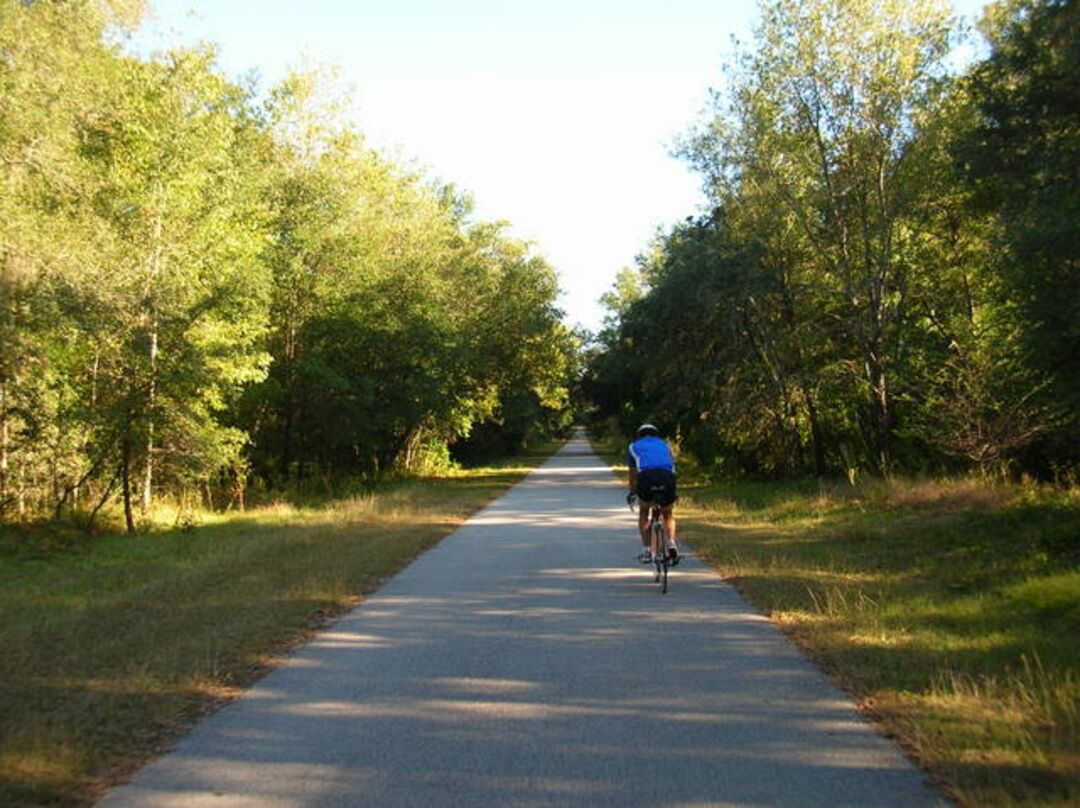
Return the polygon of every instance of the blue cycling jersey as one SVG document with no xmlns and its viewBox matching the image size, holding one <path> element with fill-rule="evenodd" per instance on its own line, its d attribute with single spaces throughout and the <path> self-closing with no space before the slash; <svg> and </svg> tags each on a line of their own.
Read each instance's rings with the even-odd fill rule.
<svg viewBox="0 0 1080 808">
<path fill-rule="evenodd" d="M 630 444 L 628 452 L 628 465 L 640 472 L 649 469 L 660 468 L 675 471 L 675 461 L 667 442 L 658 436 L 646 436 L 636 440 Z"/>
</svg>

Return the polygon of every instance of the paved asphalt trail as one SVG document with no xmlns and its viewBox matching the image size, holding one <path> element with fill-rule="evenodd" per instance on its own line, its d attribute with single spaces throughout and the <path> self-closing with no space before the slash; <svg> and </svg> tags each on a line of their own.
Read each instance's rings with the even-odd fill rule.
<svg viewBox="0 0 1080 808">
<path fill-rule="evenodd" d="M 861 719 L 848 700 L 715 574 L 691 557 L 672 572 L 670 594 L 660 596 L 647 569 L 635 564 L 634 522 L 613 475 L 579 438 L 302 649 L 237 701 L 199 724 L 175 749 L 106 797 L 104 806 L 483 806 L 945 806 L 903 756 Z"/>
</svg>

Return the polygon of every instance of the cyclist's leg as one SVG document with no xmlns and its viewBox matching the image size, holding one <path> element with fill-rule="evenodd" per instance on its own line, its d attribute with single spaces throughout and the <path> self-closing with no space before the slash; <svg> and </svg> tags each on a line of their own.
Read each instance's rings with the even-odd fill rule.
<svg viewBox="0 0 1080 808">
<path fill-rule="evenodd" d="M 642 544 L 642 550 L 638 557 L 640 561 L 647 563 L 651 560 L 651 542 L 649 516 L 651 507 L 649 503 L 641 499 L 639 493 L 638 506 L 638 526 L 639 534 Z"/>
<path fill-rule="evenodd" d="M 665 551 L 664 545 L 665 541 L 663 529 L 662 508 L 660 517 L 651 521 L 652 529 L 650 537 L 650 548 L 655 556 L 662 557 Z"/>
<path fill-rule="evenodd" d="M 669 543 L 674 543 L 676 538 L 676 521 L 673 512 L 673 505 L 669 505 L 662 508 L 662 517 L 664 526 Z"/>
<path fill-rule="evenodd" d="M 649 526 L 650 503 L 644 501 L 639 498 L 638 505 L 638 527 L 642 545 L 646 548 L 650 547 Z"/>
<path fill-rule="evenodd" d="M 674 504 L 677 500 L 677 482 L 674 472 L 665 472 L 663 481 L 665 486 L 664 497 L 661 501 L 662 509 L 662 516 L 669 548 L 673 557 L 677 556 L 676 531 L 676 522 L 673 511 Z"/>
</svg>

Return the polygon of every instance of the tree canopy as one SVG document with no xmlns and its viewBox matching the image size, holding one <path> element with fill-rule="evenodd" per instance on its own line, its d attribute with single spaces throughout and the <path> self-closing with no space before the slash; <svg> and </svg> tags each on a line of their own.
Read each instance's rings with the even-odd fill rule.
<svg viewBox="0 0 1080 808">
<path fill-rule="evenodd" d="M 366 146 L 362 133 L 333 103 L 333 90 L 322 73 L 296 73 L 263 94 L 222 77 L 211 48 L 200 47 L 140 58 L 122 52 L 111 32 L 137 23 L 142 7 L 138 2 L 31 3 L 0 0 L 0 502 L 0 519 L 98 509 L 119 497 L 130 531 L 157 497 L 180 499 L 216 489 L 240 503 L 247 484 L 286 487 L 311 479 L 334 479 L 447 462 L 451 448 L 463 456 L 483 454 L 481 444 L 513 451 L 533 436 L 565 427 L 577 340 L 561 323 L 554 270 L 501 224 L 474 220 L 468 196 Z"/>
<path fill-rule="evenodd" d="M 1077 196 L 1076 62 L 1080 41 L 1076 3 L 1020 0 L 992 5 L 983 24 L 991 48 L 987 58 L 957 75 L 946 59 L 959 31 L 944 3 L 876 0 L 762 0 L 756 34 L 731 65 L 709 115 L 684 139 L 680 152 L 701 176 L 713 211 L 674 226 L 658 237 L 636 267 L 645 294 L 627 298 L 635 282 L 623 276 L 606 299 L 612 314 L 585 376 L 598 418 L 613 418 L 624 432 L 641 417 L 660 421 L 701 460 L 733 473 L 784 474 L 1011 467 L 1050 476 L 1075 467 L 1077 415 Z"/>
</svg>

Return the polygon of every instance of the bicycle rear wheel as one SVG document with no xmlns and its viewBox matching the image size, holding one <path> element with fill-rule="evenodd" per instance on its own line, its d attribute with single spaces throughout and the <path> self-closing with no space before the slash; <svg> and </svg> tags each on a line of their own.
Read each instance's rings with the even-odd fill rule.
<svg viewBox="0 0 1080 808">
<path fill-rule="evenodd" d="M 662 594 L 667 592 L 669 561 L 667 553 L 667 547 L 666 536 L 661 522 L 657 519 L 652 526 L 652 542 L 654 562 L 656 569 L 655 582 L 660 584 L 660 590 Z"/>
</svg>

